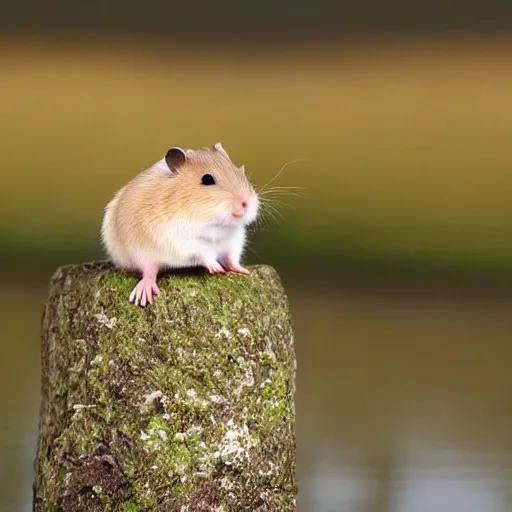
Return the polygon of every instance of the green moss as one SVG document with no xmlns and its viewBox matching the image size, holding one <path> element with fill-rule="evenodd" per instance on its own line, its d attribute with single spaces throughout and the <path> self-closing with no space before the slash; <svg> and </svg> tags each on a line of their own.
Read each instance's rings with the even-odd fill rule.
<svg viewBox="0 0 512 512">
<path fill-rule="evenodd" d="M 129 294 L 138 280 L 134 277 L 115 273 L 108 273 L 104 278 L 104 286 L 111 287 L 120 293 Z"/>
<path fill-rule="evenodd" d="M 111 510 L 111 501 L 108 495 L 105 494 L 101 486 L 93 486 L 92 490 L 97 496 L 100 504 L 102 508 L 103 512 L 110 512 Z"/>
<path fill-rule="evenodd" d="M 122 512 L 142 512 L 143 509 L 136 503 L 134 501 L 130 500 L 129 502 L 126 502 L 122 504 Z"/>
<path fill-rule="evenodd" d="M 43 328 L 43 397 L 39 446 L 36 511 L 50 510 L 49 503 L 71 503 L 74 491 L 90 510 L 135 511 L 181 510 L 182 505 L 192 510 L 217 510 L 222 503 L 225 512 L 251 510 L 282 512 L 295 510 L 295 447 L 293 395 L 294 367 L 293 342 L 287 300 L 274 269 L 265 266 L 253 267 L 251 277 L 230 274 L 212 277 L 199 273 L 161 276 L 158 283 L 163 294 L 146 310 L 129 304 L 128 296 L 137 278 L 117 271 L 107 263 L 59 268 L 52 280 Z M 105 474 L 76 477 L 90 461 L 107 456 Z M 93 503 L 85 490 L 96 485 L 102 486 Z M 55 478 L 63 466 L 67 471 L 59 478 Z"/>
</svg>

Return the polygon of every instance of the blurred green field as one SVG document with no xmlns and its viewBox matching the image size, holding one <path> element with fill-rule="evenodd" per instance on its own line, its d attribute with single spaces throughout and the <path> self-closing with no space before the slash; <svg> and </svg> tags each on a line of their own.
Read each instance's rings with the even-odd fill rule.
<svg viewBox="0 0 512 512">
<path fill-rule="evenodd" d="M 244 164 L 260 188 L 291 160 L 308 159 L 286 167 L 275 185 L 300 187 L 303 198 L 278 196 L 292 206 L 281 208 L 284 219 L 263 221 L 251 241 L 249 258 L 277 266 L 289 294 L 295 323 L 298 364 L 298 471 L 302 510 L 333 510 L 343 502 L 353 509 L 375 499 L 374 508 L 448 510 L 482 506 L 480 510 L 510 510 L 510 370 L 510 282 L 512 266 L 512 40 L 479 40 L 434 38 L 347 42 L 336 46 L 240 47 L 186 47 L 156 42 L 90 40 L 79 42 L 0 37 L 0 258 L 3 283 L 0 300 L 4 312 L 0 369 L 0 436 L 0 510 L 30 503 L 39 401 L 39 323 L 50 271 L 60 264 L 102 257 L 98 234 L 104 206 L 119 186 L 160 157 L 169 145 L 196 147 L 222 141 L 237 163 Z M 491 290 L 451 290 L 444 278 L 482 276 Z M 415 496 L 416 506 L 399 505 L 405 489 Z M 424 276 L 444 281 L 427 291 Z M 391 286 L 381 288 L 376 275 L 391 277 Z M 398 273 L 407 277 L 403 291 L 394 285 Z M 462 473 L 448 473 L 452 462 Z M 421 275 L 416 291 L 413 275 Z"/>
<path fill-rule="evenodd" d="M 282 207 L 283 220 L 263 224 L 251 246 L 251 258 L 284 265 L 288 261 L 297 268 L 342 269 L 346 268 L 480 271 L 512 275 L 512 41 L 424 40 L 394 40 L 331 46 L 272 48 L 185 48 L 168 44 L 35 42 L 28 39 L 0 40 L 0 155 L 3 184 L 0 190 L 0 230 L 3 264 L 40 266 L 101 256 L 98 233 L 103 207 L 118 187 L 140 170 L 161 157 L 168 145 L 195 147 L 222 141 L 237 163 L 244 163 L 258 186 L 264 185 L 289 160 L 309 159 L 286 167 L 276 184 L 303 187 L 302 198 L 278 196 L 293 208 Z"/>
</svg>

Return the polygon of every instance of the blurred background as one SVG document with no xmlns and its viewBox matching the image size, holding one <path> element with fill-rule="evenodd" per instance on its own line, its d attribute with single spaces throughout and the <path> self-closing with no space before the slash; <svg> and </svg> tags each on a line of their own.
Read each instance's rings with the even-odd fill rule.
<svg viewBox="0 0 512 512">
<path fill-rule="evenodd" d="M 108 1 L 100 3 L 18 1 L 0 4 L 0 276 L 0 512 L 30 511 L 39 398 L 39 327 L 49 278 L 58 265 L 105 257 L 98 241 L 103 208 L 116 189 L 174 145 L 193 148 L 221 141 L 237 163 L 244 165 L 260 188 L 290 162 L 271 185 L 303 188 L 294 191 L 274 190 L 276 212 L 265 214 L 251 238 L 247 261 L 275 265 L 289 293 L 295 324 L 298 363 L 297 418 L 299 512 L 503 512 L 512 510 L 512 200 L 512 3 L 505 0 L 435 0 L 419 3 L 396 0 L 318 0 L 239 2 Z"/>
</svg>

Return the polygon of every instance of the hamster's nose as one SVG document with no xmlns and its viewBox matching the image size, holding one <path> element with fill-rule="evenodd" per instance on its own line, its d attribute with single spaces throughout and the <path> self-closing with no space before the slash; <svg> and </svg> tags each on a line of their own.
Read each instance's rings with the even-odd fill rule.
<svg viewBox="0 0 512 512">
<path fill-rule="evenodd" d="M 237 205 L 236 202 L 232 212 L 233 216 L 238 218 L 243 217 L 248 207 L 248 202 L 246 199 L 242 199 Z"/>
</svg>

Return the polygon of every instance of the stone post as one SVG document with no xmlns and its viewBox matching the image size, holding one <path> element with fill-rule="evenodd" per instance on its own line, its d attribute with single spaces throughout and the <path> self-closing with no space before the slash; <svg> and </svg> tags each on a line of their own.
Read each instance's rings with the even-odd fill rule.
<svg viewBox="0 0 512 512">
<path fill-rule="evenodd" d="M 250 276 L 230 274 L 211 276 L 198 272 L 164 274 L 158 281 L 162 294 L 145 310 L 128 303 L 128 296 L 138 277 L 115 270 L 108 262 L 61 267 L 52 278 L 42 326 L 42 396 L 33 511 L 122 512 L 162 511 L 167 512 L 295 511 L 295 407 L 294 403 L 295 361 L 292 331 L 287 299 L 276 272 L 269 266 L 252 266 Z"/>
</svg>

